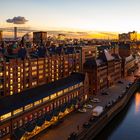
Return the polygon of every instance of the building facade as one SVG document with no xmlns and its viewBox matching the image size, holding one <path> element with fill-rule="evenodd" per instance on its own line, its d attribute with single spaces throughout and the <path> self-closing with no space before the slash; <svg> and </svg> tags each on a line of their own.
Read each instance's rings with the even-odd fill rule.
<svg viewBox="0 0 140 140">
<path fill-rule="evenodd" d="M 89 83 L 89 93 L 92 94 L 96 94 L 113 85 L 119 80 L 121 79 L 121 59 L 118 55 L 114 56 L 114 57 L 109 54 L 105 49 L 101 56 L 97 59 L 90 59 L 85 62 L 84 67 L 84 73 L 85 71 L 88 75 Z"/>
<path fill-rule="evenodd" d="M 138 32 L 134 31 L 132 32 L 131 32 L 119 34 L 119 41 L 124 42 L 131 42 L 132 41 L 133 42 L 137 41 L 137 33 Z"/>
<path fill-rule="evenodd" d="M 35 44 L 39 44 L 46 43 L 47 39 L 47 32 L 33 32 L 33 41 Z"/>
<path fill-rule="evenodd" d="M 0 65 L 0 93 L 1 97 L 15 94 L 27 89 L 31 88 L 47 83 L 52 82 L 61 78 L 69 76 L 72 72 L 80 72 L 81 70 L 81 56 L 79 52 L 74 53 L 64 54 L 59 55 L 55 55 L 49 56 L 42 58 L 27 59 L 23 60 L 17 59 L 10 59 L 9 62 L 5 61 L 1 62 Z"/>
<path fill-rule="evenodd" d="M 22 92 L 22 94 L 15 94 L 12 96 L 8 96 L 1 99 L 0 100 L 0 101 L 2 105 L 0 108 L 0 139 L 3 140 L 20 140 L 18 139 L 24 140 L 28 139 L 34 136 L 43 130 L 60 120 L 75 109 L 76 108 L 78 108 L 85 103 L 88 98 L 89 98 L 88 91 L 88 80 L 86 75 L 85 74 L 77 73 L 72 73 L 71 75 L 67 77 L 45 85 L 31 89 Z"/>
</svg>

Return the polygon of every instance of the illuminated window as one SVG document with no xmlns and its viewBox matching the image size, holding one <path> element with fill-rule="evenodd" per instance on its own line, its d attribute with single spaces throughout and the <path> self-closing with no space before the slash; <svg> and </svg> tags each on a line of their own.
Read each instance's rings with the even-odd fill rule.
<svg viewBox="0 0 140 140">
<path fill-rule="evenodd" d="M 10 95 L 13 95 L 13 91 L 10 91 Z"/>
<path fill-rule="evenodd" d="M 37 71 L 36 71 L 32 72 L 33 77 L 35 75 L 37 75 Z"/>
<path fill-rule="evenodd" d="M 18 88 L 20 88 L 20 82 L 18 85 Z"/>
<path fill-rule="evenodd" d="M 30 86 L 28 85 L 30 84 L 26 84 L 26 87 Z"/>
<path fill-rule="evenodd" d="M 63 90 L 62 90 L 57 93 L 59 97 L 60 96 L 63 94 Z"/>
<path fill-rule="evenodd" d="M 15 115 L 22 112 L 23 110 L 23 108 L 19 108 L 19 109 L 13 111 L 13 115 Z"/>
<path fill-rule="evenodd" d="M 7 72 L 9 71 L 6 71 L 6 75 L 7 77 L 9 73 Z"/>
<path fill-rule="evenodd" d="M 73 90 L 73 86 L 71 86 L 70 88 L 69 86 L 69 91 Z"/>
<path fill-rule="evenodd" d="M 22 90 L 18 89 L 18 93 Z"/>
<path fill-rule="evenodd" d="M 13 68 L 10 68 L 10 72 L 13 72 Z"/>
<path fill-rule="evenodd" d="M 65 90 L 64 88 L 64 93 L 68 92 L 68 88 L 66 88 Z"/>
<path fill-rule="evenodd" d="M 41 75 L 40 74 L 39 79 L 42 79 L 43 77 L 43 75 Z"/>
<path fill-rule="evenodd" d="M 48 101 L 49 100 L 49 96 L 44 98 L 43 97 L 43 102 Z"/>
<path fill-rule="evenodd" d="M 39 69 L 42 69 L 43 67 L 43 65 L 41 65 L 40 64 Z"/>
<path fill-rule="evenodd" d="M 10 80 L 10 84 L 13 84 L 13 80 Z"/>
<path fill-rule="evenodd" d="M 20 70 L 20 67 L 18 67 L 18 70 Z"/>
<path fill-rule="evenodd" d="M 1 85 L 0 83 L 0 89 L 4 88 L 3 87 L 2 83 Z"/>
<path fill-rule="evenodd" d="M 25 106 L 24 109 L 25 110 L 27 110 L 33 107 L 33 104 L 29 104 Z"/>
<path fill-rule="evenodd" d="M 31 70 L 36 70 L 38 68 L 35 66 L 31 68 L 33 69 Z"/>
<path fill-rule="evenodd" d="M 53 99 L 57 97 L 56 93 L 55 93 L 51 95 L 50 98 L 51 99 Z"/>
<path fill-rule="evenodd" d="M 28 68 L 24 69 L 27 71 L 30 69 Z"/>
<path fill-rule="evenodd" d="M 10 117 L 11 117 L 11 113 L 11 112 L 4 115 L 0 116 L 0 119 L 1 121 L 6 119 Z"/>
<path fill-rule="evenodd" d="M 20 82 L 20 78 L 18 78 L 18 82 Z"/>
<path fill-rule="evenodd" d="M 42 74 L 43 72 L 43 70 L 41 70 L 40 69 L 39 74 Z"/>
<path fill-rule="evenodd" d="M 20 72 L 18 72 L 18 76 L 20 76 Z"/>
<path fill-rule="evenodd" d="M 0 76 L 3 76 L 3 72 L 0 72 Z"/>
<path fill-rule="evenodd" d="M 13 90 L 13 86 L 10 86 L 10 90 Z"/>
<path fill-rule="evenodd" d="M 35 106 L 41 104 L 42 102 L 42 100 L 39 100 L 35 102 L 34 103 Z"/>
</svg>

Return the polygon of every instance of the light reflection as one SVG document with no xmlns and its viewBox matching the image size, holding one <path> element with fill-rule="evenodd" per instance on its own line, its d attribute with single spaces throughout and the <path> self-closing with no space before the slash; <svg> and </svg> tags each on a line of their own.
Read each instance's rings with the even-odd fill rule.
<svg viewBox="0 0 140 140">
<path fill-rule="evenodd" d="M 140 111 L 140 92 L 138 93 L 136 93 L 135 98 L 135 114 L 138 114 Z"/>
</svg>

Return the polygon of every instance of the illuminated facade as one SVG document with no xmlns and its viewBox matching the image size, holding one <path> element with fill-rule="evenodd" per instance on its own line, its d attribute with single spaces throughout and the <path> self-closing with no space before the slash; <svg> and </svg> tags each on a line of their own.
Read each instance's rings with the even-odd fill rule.
<svg viewBox="0 0 140 140">
<path fill-rule="evenodd" d="M 54 55 L 42 58 L 27 59 L 23 60 L 17 59 L 10 59 L 9 62 L 3 61 L 0 65 L 0 91 L 1 97 L 3 96 L 12 95 L 20 92 L 27 89 L 41 85 L 47 83 L 60 79 L 69 75 L 73 72 L 80 72 L 81 70 L 81 56 L 79 52 L 75 53 L 65 54 L 58 55 Z"/>
<path fill-rule="evenodd" d="M 24 91 L 20 94 L 15 94 L 12 96 L 8 96 L 1 99 L 0 100 L 2 106 L 0 108 L 0 139 L 3 140 L 19 140 L 19 139 L 23 140 L 28 139 L 32 137 L 37 134 L 51 125 L 52 125 L 71 112 L 76 108 L 79 108 L 88 98 L 88 80 L 86 75 L 79 73 L 72 73 L 71 75 L 67 77 L 45 85 Z"/>
<path fill-rule="evenodd" d="M 134 31 L 132 32 L 131 32 L 119 34 L 119 41 L 124 42 L 130 42 L 133 41 L 131 42 L 137 41 L 137 33 L 138 32 Z"/>
</svg>

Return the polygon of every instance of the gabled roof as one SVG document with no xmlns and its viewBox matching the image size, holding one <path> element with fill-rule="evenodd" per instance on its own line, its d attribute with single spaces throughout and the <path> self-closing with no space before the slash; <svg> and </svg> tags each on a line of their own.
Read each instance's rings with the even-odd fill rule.
<svg viewBox="0 0 140 140">
<path fill-rule="evenodd" d="M 114 58 L 107 50 L 103 50 L 103 52 L 99 57 L 100 59 L 104 59 L 102 60 L 106 62 L 114 60 Z"/>
<path fill-rule="evenodd" d="M 87 68 L 92 68 L 100 66 L 104 64 L 104 63 L 101 59 L 89 58 L 89 60 L 88 58 L 84 64 L 84 67 Z"/>
<path fill-rule="evenodd" d="M 0 115 L 2 115 L 12 111 L 29 104 L 44 98 L 54 93 L 69 87 L 81 82 L 83 82 L 85 78 L 85 75 L 81 73 L 73 73 L 69 76 L 61 79 L 48 84 L 43 85 L 30 89 L 27 90 L 17 94 L 15 94 L 11 96 L 7 96 L 0 99 Z"/>
</svg>

